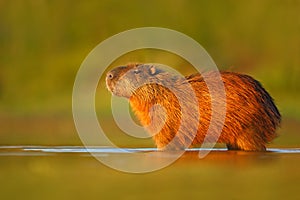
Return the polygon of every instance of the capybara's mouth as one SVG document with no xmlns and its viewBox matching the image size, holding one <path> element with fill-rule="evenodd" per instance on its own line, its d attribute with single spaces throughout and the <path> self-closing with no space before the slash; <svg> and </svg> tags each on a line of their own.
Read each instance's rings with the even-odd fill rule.
<svg viewBox="0 0 300 200">
<path fill-rule="evenodd" d="M 112 83 L 114 76 L 113 74 L 110 70 L 106 75 L 106 87 L 108 90 L 108 92 L 109 90 L 112 94 L 114 90 L 113 81 Z"/>
<path fill-rule="evenodd" d="M 114 93 L 114 87 L 112 83 L 108 80 L 106 80 L 106 86 L 107 90 L 111 92 L 113 95 Z"/>
<path fill-rule="evenodd" d="M 115 85 L 115 83 L 114 82 L 110 80 L 106 80 L 106 86 L 107 90 L 111 92 L 112 94 L 116 96 L 120 96 L 120 97 L 123 95 L 119 94 L 119 93 L 116 88 Z"/>
</svg>

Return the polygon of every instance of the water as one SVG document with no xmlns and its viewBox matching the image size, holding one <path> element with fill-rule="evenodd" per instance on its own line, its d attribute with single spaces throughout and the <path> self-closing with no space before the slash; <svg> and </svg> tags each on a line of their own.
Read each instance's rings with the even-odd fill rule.
<svg viewBox="0 0 300 200">
<path fill-rule="evenodd" d="M 1 199 L 90 199 L 157 199 L 158 194 L 161 199 L 183 199 L 187 198 L 196 199 L 293 199 L 299 199 L 300 171 L 300 148 L 270 148 L 265 152 L 228 151 L 224 148 L 213 149 L 203 160 L 199 158 L 199 150 L 206 151 L 208 150 L 195 148 L 187 150 L 182 157 L 169 166 L 153 173 L 137 174 L 122 173 L 104 165 L 92 156 L 92 154 L 101 157 L 108 157 L 125 164 L 123 158 L 136 153 L 143 157 L 143 153 L 154 152 L 152 160 L 160 161 L 162 153 L 153 148 L 124 148 L 118 149 L 106 147 L 60 146 L 0 146 L 0 174 L 1 180 L 0 185 Z M 172 154 L 166 154 L 163 156 L 172 156 Z"/>
<path fill-rule="evenodd" d="M 105 156 L 117 154 L 143 153 L 148 152 L 158 152 L 156 148 L 114 148 L 102 146 L 98 147 L 71 146 L 0 146 L 0 156 L 56 156 L 68 154 L 68 155 L 87 156 L 92 156 L 91 153 L 97 153 L 97 156 Z M 298 154 L 300 157 L 300 148 L 268 148 L 266 152 L 250 152 L 236 151 L 243 155 L 247 154 L 252 154 L 254 153 L 262 155 L 271 155 L 270 153 L 279 155 L 282 154 Z M 213 154 L 223 154 L 225 155 L 235 151 L 229 151 L 225 148 L 215 148 L 210 152 Z M 201 151 L 207 151 L 210 149 L 192 148 L 191 149 L 187 149 L 185 154 L 195 154 Z"/>
</svg>

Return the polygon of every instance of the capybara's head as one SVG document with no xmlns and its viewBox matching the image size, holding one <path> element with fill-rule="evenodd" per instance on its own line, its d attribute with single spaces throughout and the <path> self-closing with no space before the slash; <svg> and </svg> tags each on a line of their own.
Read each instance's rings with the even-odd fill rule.
<svg viewBox="0 0 300 200">
<path fill-rule="evenodd" d="M 108 72 L 106 76 L 106 83 L 108 90 L 112 92 L 114 95 L 129 98 L 134 93 L 136 89 L 140 88 L 142 86 L 152 84 L 161 84 L 163 80 L 166 80 L 170 75 L 162 69 L 150 64 L 129 64 L 131 65 L 117 67 Z"/>
</svg>

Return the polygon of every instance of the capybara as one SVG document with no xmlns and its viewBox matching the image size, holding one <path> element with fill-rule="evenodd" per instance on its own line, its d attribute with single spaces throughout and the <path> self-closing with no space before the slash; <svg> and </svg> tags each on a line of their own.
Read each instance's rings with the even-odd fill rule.
<svg viewBox="0 0 300 200">
<path fill-rule="evenodd" d="M 280 124 L 281 116 L 271 97 L 258 81 L 247 75 L 231 72 L 208 71 L 201 74 L 197 73 L 184 77 L 156 65 L 148 64 L 130 64 L 115 68 L 108 72 L 106 78 L 106 84 L 108 89 L 112 94 L 129 99 L 130 104 L 135 114 L 142 124 L 153 137 L 158 149 L 162 150 L 173 149 L 184 149 L 198 144 L 202 144 L 207 134 L 211 120 L 212 114 L 212 101 L 209 89 L 206 82 L 209 81 L 212 86 L 218 82 L 213 80 L 220 74 L 225 90 L 225 99 L 219 101 L 225 101 L 226 108 L 225 109 L 226 113 L 223 122 L 217 111 L 215 117 L 217 122 L 223 123 L 223 127 L 220 134 L 212 134 L 211 139 L 219 143 L 224 143 L 229 150 L 260 151 L 266 151 L 266 144 L 276 137 L 276 129 Z M 183 104 L 189 111 L 184 114 L 188 122 L 181 126 L 183 115 L 181 108 Z M 186 89 L 189 84 L 197 101 L 191 101 L 192 96 L 191 91 Z M 195 116 L 195 111 L 199 111 L 199 117 Z M 217 90 L 221 87 L 211 87 Z M 179 101 L 178 94 L 183 100 Z M 174 90 L 178 93 L 174 95 Z M 218 90 L 213 93 L 218 94 Z M 156 108 L 158 104 L 161 108 Z"/>
</svg>

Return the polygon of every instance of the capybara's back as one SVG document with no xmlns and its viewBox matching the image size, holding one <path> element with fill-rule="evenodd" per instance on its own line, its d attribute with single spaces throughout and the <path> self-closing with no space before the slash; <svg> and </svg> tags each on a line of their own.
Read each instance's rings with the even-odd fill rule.
<svg viewBox="0 0 300 200">
<path fill-rule="evenodd" d="M 228 149 L 233 150 L 260 151 L 266 150 L 265 145 L 276 137 L 276 129 L 280 123 L 281 117 L 279 112 L 274 103 L 272 98 L 258 81 L 247 75 L 230 72 L 221 72 L 221 76 L 225 87 L 226 97 L 226 116 L 224 125 L 218 141 L 227 145 Z M 187 77 L 187 79 L 192 85 L 198 96 L 200 107 L 200 123 L 197 136 L 193 144 L 202 143 L 211 118 L 211 102 L 209 92 L 202 77 L 198 74 Z M 207 72 L 204 75 L 208 81 L 215 78 L 217 72 Z"/>
</svg>

